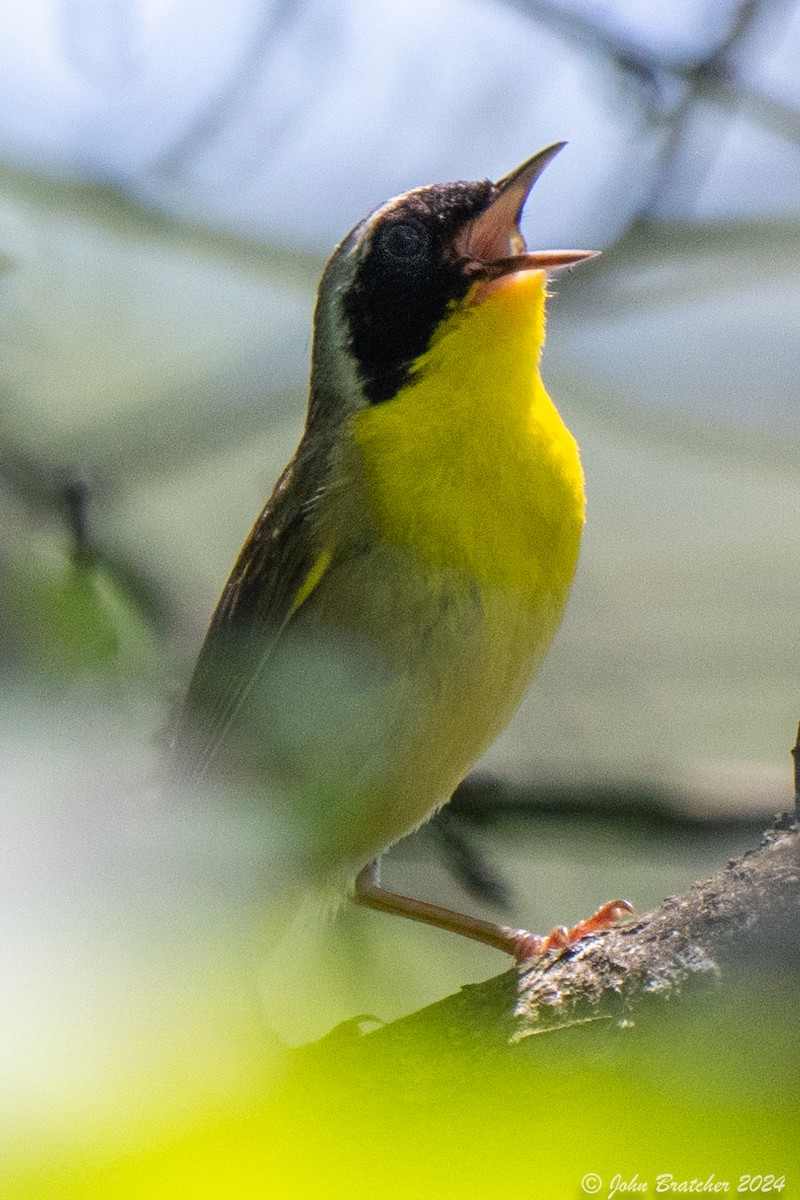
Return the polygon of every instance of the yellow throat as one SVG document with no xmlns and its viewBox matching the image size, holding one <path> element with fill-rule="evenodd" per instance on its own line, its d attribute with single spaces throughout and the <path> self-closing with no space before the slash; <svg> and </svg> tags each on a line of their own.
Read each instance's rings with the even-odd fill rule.
<svg viewBox="0 0 800 1200">
<path fill-rule="evenodd" d="M 583 477 L 577 444 L 545 391 L 538 369 L 545 331 L 546 278 L 543 271 L 529 271 L 507 276 L 493 284 L 475 284 L 465 299 L 450 309 L 425 353 L 417 361 L 412 379 L 391 399 L 360 411 L 351 420 L 350 435 L 361 451 L 367 498 L 381 541 L 413 547 L 426 567 L 456 569 L 482 586 L 517 590 L 532 609 L 545 598 L 566 594 L 574 573 L 584 515 Z"/>
</svg>

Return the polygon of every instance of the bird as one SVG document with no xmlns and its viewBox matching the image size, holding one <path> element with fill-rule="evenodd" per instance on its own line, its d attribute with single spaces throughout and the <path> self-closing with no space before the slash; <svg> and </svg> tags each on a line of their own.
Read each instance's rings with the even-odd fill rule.
<svg viewBox="0 0 800 1200">
<path fill-rule="evenodd" d="M 631 906 L 614 900 L 571 929 L 558 925 L 547 938 L 388 891 L 380 885 L 379 858 L 393 843 L 432 817 L 512 717 L 541 663 L 560 623 L 576 567 L 584 518 L 584 481 L 578 447 L 546 391 L 540 373 L 549 273 L 595 257 L 591 250 L 529 252 L 520 227 L 523 208 L 538 177 L 566 143 L 556 142 L 540 151 L 501 179 L 420 186 L 379 205 L 340 242 L 324 269 L 316 299 L 307 416 L 300 442 L 248 536 L 216 606 L 188 688 L 171 750 L 170 776 L 182 788 L 223 786 L 271 805 L 283 874 L 339 898 L 457 932 L 524 960 L 612 926 Z"/>
</svg>

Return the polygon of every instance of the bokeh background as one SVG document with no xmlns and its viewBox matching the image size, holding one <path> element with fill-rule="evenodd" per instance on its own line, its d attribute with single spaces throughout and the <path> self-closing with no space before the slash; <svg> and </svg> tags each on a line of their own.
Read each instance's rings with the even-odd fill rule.
<svg viewBox="0 0 800 1200">
<path fill-rule="evenodd" d="M 15 1161 L 107 1138 L 115 1146 L 249 1101 L 282 1058 L 268 1028 L 299 1041 L 366 1010 L 389 1019 L 503 968 L 492 952 L 369 913 L 347 913 L 308 957 L 294 996 L 317 992 L 319 1012 L 297 1021 L 291 996 L 271 1013 L 257 933 L 270 830 L 264 815 L 195 802 L 168 804 L 154 789 L 158 758 L 212 607 L 237 551 L 303 425 L 315 284 L 332 246 L 367 211 L 390 195 L 427 182 L 500 176 L 549 141 L 571 143 L 535 188 L 523 224 L 531 247 L 597 247 L 604 257 L 553 283 L 544 378 L 582 447 L 590 505 L 583 555 L 566 621 L 538 683 L 449 820 L 397 848 L 385 868 L 390 883 L 496 915 L 505 896 L 507 920 L 544 929 L 622 893 L 644 909 L 752 843 L 757 827 L 791 798 L 789 749 L 800 710 L 797 629 L 800 593 L 797 379 L 800 366 L 800 5 L 794 0 L 424 0 L 33 0 L 0 6 L 0 628 L 2 773 L 0 1118 Z M 486 868 L 482 897 L 463 895 L 463 879 Z"/>
</svg>

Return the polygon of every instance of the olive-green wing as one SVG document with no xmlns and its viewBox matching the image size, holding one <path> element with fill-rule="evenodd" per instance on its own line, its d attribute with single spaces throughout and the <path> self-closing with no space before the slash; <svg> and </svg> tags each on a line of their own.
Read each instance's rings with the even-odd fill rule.
<svg viewBox="0 0 800 1200">
<path fill-rule="evenodd" d="M 215 610 L 190 683 L 173 744 L 171 775 L 175 782 L 186 787 L 198 784 L 212 772 L 242 705 L 266 665 L 275 643 L 299 606 L 323 576 L 327 564 L 313 545 L 309 507 L 315 493 L 312 457 L 302 442 L 297 454 L 284 471 L 242 549 Z"/>
</svg>

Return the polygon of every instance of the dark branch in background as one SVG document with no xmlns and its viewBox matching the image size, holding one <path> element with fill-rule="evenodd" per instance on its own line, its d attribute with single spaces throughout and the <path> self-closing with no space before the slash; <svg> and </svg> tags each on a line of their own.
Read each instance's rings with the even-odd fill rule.
<svg viewBox="0 0 800 1200">
<path fill-rule="evenodd" d="M 738 111 L 787 140 L 800 145 L 800 110 L 775 98 L 742 76 L 737 55 L 754 26 L 765 13 L 778 7 L 760 0 L 743 0 L 732 13 L 728 29 L 710 54 L 696 61 L 655 54 L 642 44 L 587 14 L 564 9 L 548 0 L 504 0 L 509 7 L 556 30 L 564 38 L 602 54 L 638 86 L 640 99 L 651 97 L 652 123 L 666 126 L 667 135 L 661 155 L 661 168 L 637 219 L 646 221 L 666 191 L 674 191 L 676 183 L 672 176 L 690 124 L 701 105 L 724 112 Z M 690 165 L 685 159 L 681 165 L 684 176 L 682 192 L 689 198 L 696 196 L 718 155 L 719 145 L 709 129 L 704 153 L 691 157 L 692 179 L 685 178 Z"/>
<path fill-rule="evenodd" d="M 468 894 L 503 911 L 509 911 L 512 902 L 511 890 L 475 843 L 468 825 L 459 814 L 448 804 L 424 828 L 425 834 L 435 841 L 438 853 L 444 865 Z"/>
<path fill-rule="evenodd" d="M 709 815 L 700 810 L 687 807 L 685 795 L 676 790 L 649 783 L 586 783 L 517 785 L 483 772 L 475 772 L 458 786 L 449 804 L 433 820 L 437 823 L 444 812 L 471 827 L 492 824 L 497 818 L 534 817 L 589 819 L 655 833 L 694 835 L 734 831 L 749 839 L 757 837 L 774 806 L 756 813 L 735 809 L 726 814 L 714 813 Z"/>
<path fill-rule="evenodd" d="M 537 822 L 552 820 L 585 824 L 679 841 L 683 844 L 733 835 L 741 846 L 750 844 L 759 837 L 769 810 L 758 812 L 741 811 L 707 814 L 686 804 L 684 796 L 657 785 L 629 784 L 515 785 L 484 772 L 475 772 L 458 786 L 450 803 L 412 837 L 433 840 L 441 860 L 467 894 L 509 916 L 514 912 L 514 895 L 483 847 L 486 830 L 512 822 L 525 824 L 527 836 L 536 829 Z"/>
<path fill-rule="evenodd" d="M 74 565 L 80 569 L 89 569 L 95 561 L 95 552 L 90 540 L 88 530 L 88 514 L 89 488 L 86 481 L 77 476 L 66 481 L 63 490 L 63 499 L 67 528 L 71 536 L 70 556 Z"/>
<path fill-rule="evenodd" d="M 745 0 L 732 12 L 729 27 L 713 51 L 706 58 L 691 62 L 683 58 L 656 55 L 635 39 L 624 35 L 602 20 L 546 0 L 504 0 L 507 6 L 558 31 L 560 35 L 582 46 L 594 49 L 624 66 L 631 66 L 640 76 L 656 78 L 661 73 L 689 79 L 709 68 L 713 64 L 725 59 L 737 48 L 765 7 L 762 0 Z"/>
</svg>

